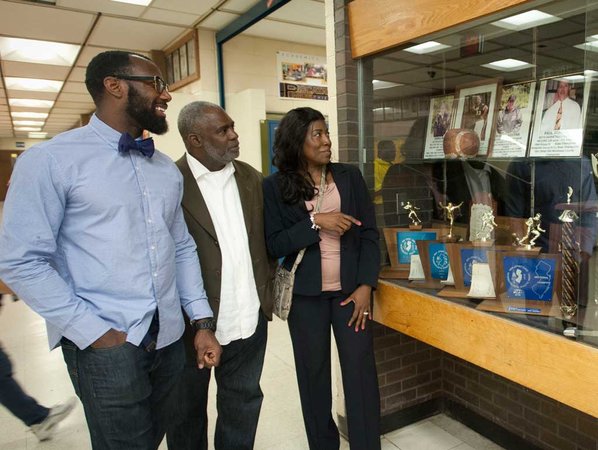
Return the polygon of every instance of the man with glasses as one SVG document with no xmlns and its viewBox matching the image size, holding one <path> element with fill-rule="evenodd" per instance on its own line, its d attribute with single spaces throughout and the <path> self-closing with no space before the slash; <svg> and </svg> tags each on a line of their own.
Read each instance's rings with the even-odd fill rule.
<svg viewBox="0 0 598 450">
<path fill-rule="evenodd" d="M 88 125 L 59 135 L 26 151 L 18 158 L 5 204 L 3 228 L 0 237 L 0 276 L 25 302 L 46 319 L 50 348 L 60 345 L 76 392 L 83 404 L 94 450 L 103 449 L 156 449 L 162 440 L 166 427 L 166 399 L 183 368 L 185 357 L 181 338 L 184 328 L 181 305 L 197 330 L 194 341 L 198 367 L 218 366 L 221 349 L 212 332 L 213 315 L 204 290 L 195 244 L 188 232 L 180 205 L 182 194 L 182 177 L 170 158 L 155 150 L 151 139 L 139 140 L 144 129 L 159 135 L 167 131 L 166 110 L 171 97 L 156 65 L 145 56 L 121 51 L 109 51 L 97 55 L 87 67 L 86 84 L 97 109 Z"/>
</svg>

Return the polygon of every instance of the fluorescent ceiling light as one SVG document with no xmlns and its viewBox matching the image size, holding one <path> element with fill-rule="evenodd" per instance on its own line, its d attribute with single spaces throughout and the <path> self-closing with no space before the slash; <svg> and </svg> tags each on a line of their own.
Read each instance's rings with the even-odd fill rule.
<svg viewBox="0 0 598 450">
<path fill-rule="evenodd" d="M 594 70 L 585 70 L 583 75 L 581 74 L 572 75 L 564 77 L 563 76 L 563 80 L 565 80 L 573 82 L 579 81 L 583 81 L 587 78 L 591 78 L 597 74 L 598 74 L 598 72 Z"/>
<path fill-rule="evenodd" d="M 51 108 L 55 102 L 49 100 L 27 99 L 16 98 L 18 99 L 9 98 L 9 103 L 11 106 L 20 107 L 44 108 Z"/>
<path fill-rule="evenodd" d="M 49 114 L 48 113 L 34 112 L 11 112 L 11 116 L 14 118 L 22 118 L 39 119 L 43 119 L 47 118 Z"/>
<path fill-rule="evenodd" d="M 518 31 L 563 20 L 561 18 L 548 14 L 538 10 L 532 10 L 519 14 L 491 23 L 494 25 L 501 28 Z"/>
<path fill-rule="evenodd" d="M 63 85 L 62 81 L 28 78 L 9 77 L 5 77 L 5 85 L 7 89 L 20 90 L 30 90 L 40 92 L 59 92 Z"/>
<path fill-rule="evenodd" d="M 0 37 L 0 55 L 3 60 L 21 62 L 45 64 L 64 66 L 72 66 L 80 50 L 80 46 L 76 45 L 37 40 L 6 37 Z"/>
<path fill-rule="evenodd" d="M 403 84 L 385 81 L 379 80 L 372 80 L 373 88 L 374 90 L 385 89 L 395 87 L 402 86 Z"/>
<path fill-rule="evenodd" d="M 533 65 L 526 62 L 515 59 L 509 58 L 505 59 L 496 61 L 486 64 L 483 64 L 482 67 L 484 67 L 500 71 L 508 71 L 506 72 L 521 70 L 527 68 L 533 67 Z"/>
<path fill-rule="evenodd" d="M 45 122 L 41 121 L 25 120 L 15 120 L 17 121 L 13 121 L 13 125 L 18 126 L 43 126 Z"/>
<path fill-rule="evenodd" d="M 17 131 L 33 131 L 37 132 L 41 131 L 41 127 L 15 127 L 14 130 Z"/>
<path fill-rule="evenodd" d="M 573 47 L 578 48 L 587 51 L 598 52 L 598 40 L 595 41 L 587 42 L 581 44 L 576 45 Z M 594 37 L 593 35 L 592 38 Z"/>
<path fill-rule="evenodd" d="M 38 139 L 42 139 L 47 137 L 48 133 L 46 132 L 29 132 L 28 135 L 29 138 Z"/>
<path fill-rule="evenodd" d="M 435 41 L 430 41 L 410 47 L 403 50 L 413 53 L 420 54 L 425 54 L 434 52 L 445 49 L 451 47 L 448 45 L 442 44 Z"/>
<path fill-rule="evenodd" d="M 117 2 L 145 6 L 149 5 L 149 2 L 150 4 L 152 0 L 111 0 Z"/>
</svg>

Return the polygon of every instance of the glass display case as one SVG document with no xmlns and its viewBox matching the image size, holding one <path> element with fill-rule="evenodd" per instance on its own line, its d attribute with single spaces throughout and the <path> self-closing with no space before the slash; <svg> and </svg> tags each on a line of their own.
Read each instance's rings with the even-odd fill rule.
<svg viewBox="0 0 598 450">
<path fill-rule="evenodd" d="M 598 140 L 598 1 L 566 0 L 533 2 L 419 39 L 383 53 L 360 59 L 361 138 L 373 170 L 372 184 L 386 262 L 381 275 L 401 285 L 460 303 L 598 346 L 597 226 Z"/>
</svg>

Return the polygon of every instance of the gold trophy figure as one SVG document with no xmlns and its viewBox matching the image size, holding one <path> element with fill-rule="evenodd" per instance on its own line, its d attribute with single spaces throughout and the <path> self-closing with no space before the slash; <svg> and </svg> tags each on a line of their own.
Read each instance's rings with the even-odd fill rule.
<svg viewBox="0 0 598 450">
<path fill-rule="evenodd" d="M 417 215 L 416 211 L 420 210 L 420 208 L 419 208 L 414 205 L 409 201 L 405 202 L 407 203 L 402 203 L 403 207 L 403 209 L 409 211 L 408 217 L 411 221 L 412 222 L 409 226 L 410 229 L 420 229 L 422 228 L 421 221 Z"/>
<path fill-rule="evenodd" d="M 445 212 L 445 216 L 449 223 L 449 233 L 444 237 L 450 241 L 454 241 L 458 240 L 458 237 L 453 235 L 454 213 L 455 210 L 459 210 L 463 203 L 462 202 L 455 206 L 452 202 L 448 202 L 445 206 L 439 201 L 439 205 Z"/>
<path fill-rule="evenodd" d="M 541 228 L 540 224 L 541 222 L 541 213 L 537 213 L 532 217 L 528 218 L 525 223 L 527 227 L 526 235 L 520 239 L 515 235 L 513 235 L 517 245 L 527 250 L 533 249 L 535 245 L 535 242 L 545 230 Z"/>
</svg>

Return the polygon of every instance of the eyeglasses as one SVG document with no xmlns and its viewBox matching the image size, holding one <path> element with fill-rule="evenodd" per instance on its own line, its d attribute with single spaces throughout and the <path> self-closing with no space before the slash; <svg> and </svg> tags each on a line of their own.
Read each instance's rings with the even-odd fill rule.
<svg viewBox="0 0 598 450">
<path fill-rule="evenodd" d="M 112 75 L 113 77 L 124 80 L 137 81 L 153 81 L 154 87 L 158 94 L 162 94 L 165 90 L 169 93 L 169 87 L 167 83 L 159 76 L 144 76 L 122 75 Z"/>
</svg>

